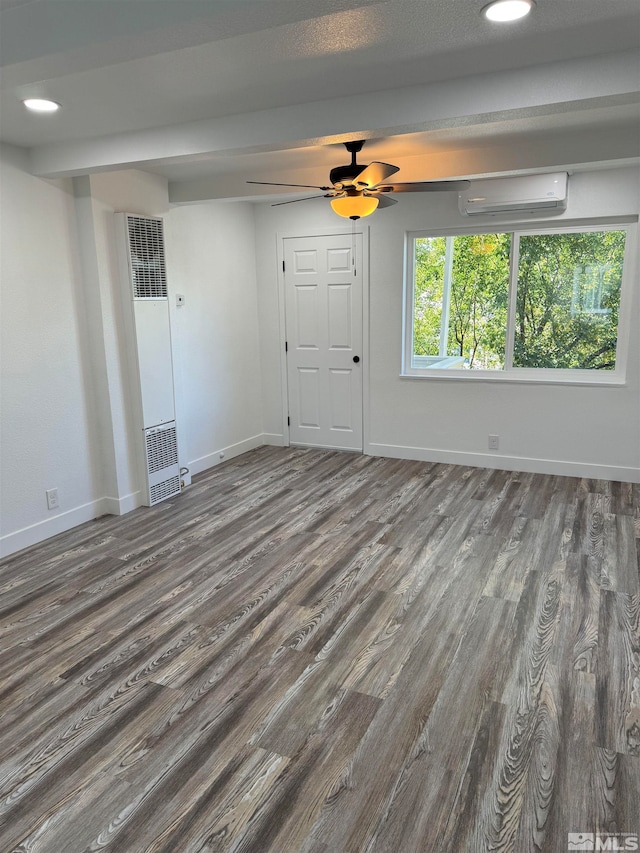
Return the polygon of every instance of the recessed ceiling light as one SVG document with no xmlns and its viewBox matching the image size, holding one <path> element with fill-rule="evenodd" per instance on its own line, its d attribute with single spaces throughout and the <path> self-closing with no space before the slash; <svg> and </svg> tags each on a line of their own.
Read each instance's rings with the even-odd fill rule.
<svg viewBox="0 0 640 853">
<path fill-rule="evenodd" d="M 47 99 L 29 98 L 22 101 L 25 107 L 30 110 L 35 112 L 50 113 L 57 111 L 60 107 L 59 103 Z"/>
<path fill-rule="evenodd" d="M 534 5 L 533 0 L 494 0 L 496 1 L 483 8 L 482 13 L 490 20 L 496 22 L 510 22 L 521 18 L 529 14 Z"/>
</svg>

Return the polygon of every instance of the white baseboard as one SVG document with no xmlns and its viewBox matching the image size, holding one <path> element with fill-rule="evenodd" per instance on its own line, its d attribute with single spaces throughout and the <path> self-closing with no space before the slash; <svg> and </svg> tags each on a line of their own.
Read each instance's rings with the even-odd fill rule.
<svg viewBox="0 0 640 853">
<path fill-rule="evenodd" d="M 360 454 L 363 452 L 358 448 L 334 445 L 324 445 L 317 443 L 294 442 L 289 446 L 305 449 L 320 449 L 332 451 L 333 450 L 339 452 Z M 368 455 L 374 455 L 373 453 Z"/>
<path fill-rule="evenodd" d="M 187 463 L 191 476 L 195 475 L 229 459 L 254 449 L 267 443 L 264 439 L 264 434 L 258 434 L 235 444 L 220 449 Z"/>
<path fill-rule="evenodd" d="M 64 512 L 0 537 L 0 558 L 7 556 L 71 529 L 81 524 L 94 519 L 109 512 L 106 508 L 105 499 L 101 498 Z"/>
<path fill-rule="evenodd" d="M 139 491 L 125 496 L 121 498 L 106 497 L 102 498 L 103 506 L 103 514 L 119 515 L 123 515 L 137 508 L 142 505 L 142 496 Z"/>
<path fill-rule="evenodd" d="M 473 453 L 377 443 L 368 443 L 364 451 L 367 455 L 515 471 L 640 483 L 640 468 L 625 467 L 480 453 Z M 0 537 L 0 559 L 105 514 L 122 515 L 141 506 L 141 494 L 137 492 L 120 498 L 104 497 L 59 514 Z M 195 460 L 188 465 L 191 476 L 222 462 L 263 445 L 284 446 L 284 436 L 276 434 L 259 434 L 250 438 L 219 450 Z"/>
<path fill-rule="evenodd" d="M 508 456 L 497 454 L 474 453 L 375 443 L 369 443 L 365 449 L 367 455 L 450 464 L 555 475 L 636 483 L 640 482 L 640 468 L 612 466 L 568 461 Z"/>
<path fill-rule="evenodd" d="M 264 445 L 275 446 L 286 446 L 285 439 L 284 435 L 280 434 L 262 433 L 262 442 Z"/>
<path fill-rule="evenodd" d="M 0 558 L 8 556 L 103 515 L 108 514 L 121 516 L 141 506 L 141 492 L 135 492 L 119 498 L 107 496 L 56 515 L 0 537 Z M 191 476 L 215 465 L 265 444 L 283 444 L 283 436 L 258 434 L 243 441 L 221 449 L 188 463 L 189 474 L 184 477 L 186 486 L 191 480 Z"/>
</svg>

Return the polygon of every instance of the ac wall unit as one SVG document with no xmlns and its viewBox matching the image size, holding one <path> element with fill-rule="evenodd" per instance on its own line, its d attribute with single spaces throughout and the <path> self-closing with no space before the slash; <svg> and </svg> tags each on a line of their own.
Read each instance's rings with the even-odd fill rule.
<svg viewBox="0 0 640 853">
<path fill-rule="evenodd" d="M 125 213 L 115 214 L 118 236 L 118 247 L 124 291 L 125 317 L 132 378 L 134 412 L 138 439 L 137 451 L 144 505 L 151 506 L 181 493 L 175 410 L 172 352 L 162 218 Z"/>
<path fill-rule="evenodd" d="M 551 212 L 560 212 L 566 208 L 568 176 L 566 172 L 501 178 L 472 181 L 470 187 L 459 193 L 459 211 L 466 215 L 495 215 L 503 213 L 544 211 Z"/>
</svg>

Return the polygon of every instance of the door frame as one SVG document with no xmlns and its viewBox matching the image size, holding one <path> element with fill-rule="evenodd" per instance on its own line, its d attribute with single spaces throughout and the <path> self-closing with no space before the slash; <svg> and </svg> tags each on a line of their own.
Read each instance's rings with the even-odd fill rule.
<svg viewBox="0 0 640 853">
<path fill-rule="evenodd" d="M 288 423 L 289 411 L 289 395 L 287 365 L 287 358 L 285 350 L 286 334 L 286 305 L 284 261 L 284 239 L 290 239 L 335 236 L 353 236 L 352 228 L 338 225 L 336 227 L 326 228 L 313 228 L 305 227 L 295 231 L 277 232 L 278 313 L 279 323 L 280 363 L 282 398 L 282 430 L 284 446 L 290 446 L 290 432 Z M 368 455 L 370 439 L 369 434 L 370 413 L 369 382 L 370 378 L 369 367 L 370 352 L 369 347 L 369 241 L 370 227 L 366 224 L 361 225 L 356 223 L 355 234 L 361 236 L 362 242 L 362 369 L 362 398 L 363 454 Z"/>
</svg>

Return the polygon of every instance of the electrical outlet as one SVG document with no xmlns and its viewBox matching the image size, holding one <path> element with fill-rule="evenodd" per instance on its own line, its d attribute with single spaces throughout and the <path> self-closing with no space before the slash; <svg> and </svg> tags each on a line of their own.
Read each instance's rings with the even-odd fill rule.
<svg viewBox="0 0 640 853">
<path fill-rule="evenodd" d="M 499 450 L 499 435 L 488 435 L 488 450 Z"/>
<path fill-rule="evenodd" d="M 49 510 L 55 509 L 60 507 L 58 490 L 57 488 L 53 488 L 46 491 L 46 496 L 47 506 Z"/>
</svg>

